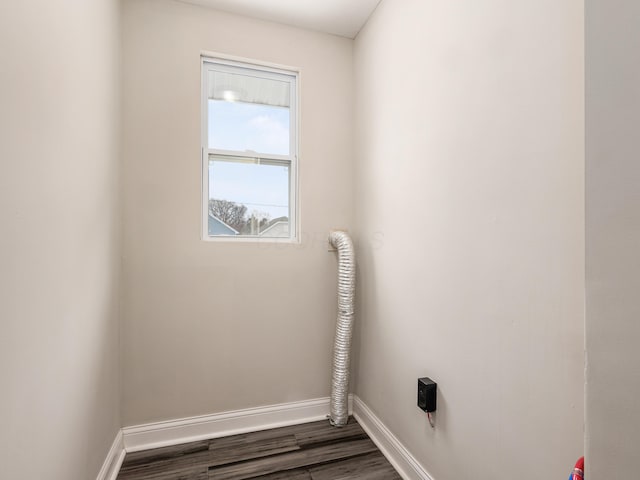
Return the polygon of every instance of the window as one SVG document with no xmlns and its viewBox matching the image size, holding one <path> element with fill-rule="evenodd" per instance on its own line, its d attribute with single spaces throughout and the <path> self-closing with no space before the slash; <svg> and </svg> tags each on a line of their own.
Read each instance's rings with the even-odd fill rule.
<svg viewBox="0 0 640 480">
<path fill-rule="evenodd" d="M 208 240 L 223 238 L 266 239 L 264 238 L 296 240 L 297 138 L 296 73 L 229 61 L 203 58 L 202 68 L 203 100 L 202 160 L 203 164 L 203 239 Z"/>
</svg>

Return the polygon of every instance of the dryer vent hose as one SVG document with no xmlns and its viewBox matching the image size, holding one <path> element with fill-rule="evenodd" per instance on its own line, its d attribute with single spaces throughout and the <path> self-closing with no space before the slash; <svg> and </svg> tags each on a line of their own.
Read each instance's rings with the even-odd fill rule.
<svg viewBox="0 0 640 480">
<path fill-rule="evenodd" d="M 333 353 L 333 362 L 329 420 L 332 425 L 339 427 L 346 425 L 348 421 L 348 395 L 351 347 L 354 313 L 355 273 L 355 258 L 352 240 L 345 231 L 331 231 L 329 238 L 330 244 L 337 249 L 338 255 L 338 313 Z"/>
</svg>

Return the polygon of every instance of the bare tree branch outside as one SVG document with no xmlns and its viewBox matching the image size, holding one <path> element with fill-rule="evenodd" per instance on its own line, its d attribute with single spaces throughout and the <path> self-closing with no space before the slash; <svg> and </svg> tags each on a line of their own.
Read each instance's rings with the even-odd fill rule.
<svg viewBox="0 0 640 480">
<path fill-rule="evenodd" d="M 247 207 L 227 200 L 211 199 L 209 201 L 209 213 L 237 231 L 242 232 L 247 222 L 246 213 L 247 215 Z"/>
</svg>

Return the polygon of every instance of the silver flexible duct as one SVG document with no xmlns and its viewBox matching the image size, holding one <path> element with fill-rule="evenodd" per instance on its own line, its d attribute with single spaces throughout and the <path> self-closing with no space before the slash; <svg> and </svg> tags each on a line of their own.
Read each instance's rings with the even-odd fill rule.
<svg viewBox="0 0 640 480">
<path fill-rule="evenodd" d="M 348 420 L 348 395 L 350 360 L 350 351 L 352 335 L 354 311 L 355 275 L 355 258 L 353 244 L 348 234 L 343 231 L 331 231 L 329 238 L 330 244 L 338 250 L 338 314 L 333 353 L 332 385 L 330 399 L 330 412 L 329 419 L 331 424 L 338 427 L 346 425 Z"/>
</svg>

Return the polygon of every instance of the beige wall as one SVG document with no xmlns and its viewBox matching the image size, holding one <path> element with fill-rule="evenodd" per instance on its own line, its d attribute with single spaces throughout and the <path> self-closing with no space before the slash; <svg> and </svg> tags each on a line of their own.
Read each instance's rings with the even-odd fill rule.
<svg viewBox="0 0 640 480">
<path fill-rule="evenodd" d="M 355 391 L 437 480 L 474 479 L 478 480 L 565 478 L 583 448 L 583 311 L 584 293 L 583 8 L 581 0 L 522 2 L 499 0 L 449 2 L 418 0 L 384 0 L 355 41 L 356 129 L 356 230 L 359 247 L 359 358 Z M 416 406 L 416 378 L 428 375 L 440 384 L 436 430 L 429 428 L 426 417 Z"/>
<path fill-rule="evenodd" d="M 634 53 L 640 50 L 640 3 L 632 0 L 588 0 L 586 4 L 587 100 L 587 149 L 586 154 L 587 176 L 587 234 L 587 288 L 586 343 L 587 347 L 586 430 L 587 473 L 590 479 L 637 478 L 640 440 L 640 418 L 638 414 L 638 399 L 640 395 L 640 357 L 638 345 L 640 341 L 640 264 L 638 250 L 640 243 L 640 174 L 638 129 L 640 124 L 640 66 Z"/>
<path fill-rule="evenodd" d="M 0 161 L 3 169 L 0 177 L 0 365 L 0 479 L 45 478 L 55 480 L 86 480 L 95 478 L 120 426 L 118 364 L 117 278 L 119 269 L 118 146 L 117 136 L 118 98 L 119 5 L 116 0 L 61 0 L 55 2 L 38 0 L 0 3 Z"/>
<path fill-rule="evenodd" d="M 326 240 L 330 228 L 350 225 L 352 205 L 352 44 L 350 40 L 226 14 L 205 8 L 164 0 L 133 0 L 125 2 L 124 17 L 124 263 L 123 296 L 124 308 L 123 377 L 124 425 L 328 396 L 331 345 L 336 313 L 335 254 L 327 253 Z M 300 245 L 262 245 L 251 243 L 207 243 L 200 240 L 200 52 L 206 50 L 301 68 L 301 105 L 300 196 L 302 241 Z"/>
</svg>

